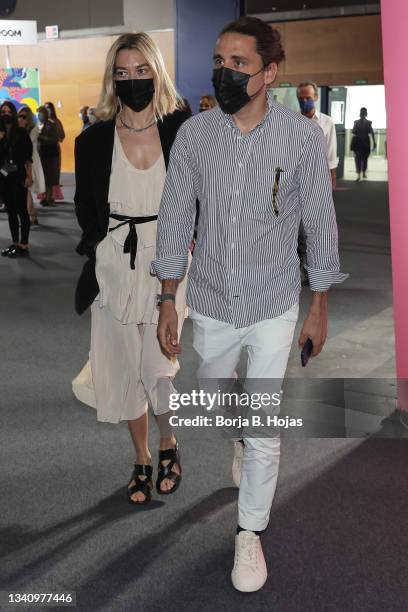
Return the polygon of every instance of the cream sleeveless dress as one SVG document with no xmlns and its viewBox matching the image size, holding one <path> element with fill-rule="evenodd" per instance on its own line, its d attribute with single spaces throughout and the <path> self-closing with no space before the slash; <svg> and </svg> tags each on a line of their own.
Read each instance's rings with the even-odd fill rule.
<svg viewBox="0 0 408 612">
<path fill-rule="evenodd" d="M 150 273 L 150 265 L 155 256 L 157 220 L 136 225 L 138 240 L 134 271 L 130 266 L 130 253 L 124 253 L 124 244 L 129 232 L 129 225 L 125 225 L 109 233 L 96 248 L 96 274 L 100 291 L 91 308 L 92 318 L 90 359 L 98 421 L 115 422 L 136 419 L 143 415 L 149 402 L 155 414 L 163 414 L 169 410 L 168 395 L 174 391 L 172 380 L 179 368 L 178 360 L 170 361 L 162 354 L 157 337 L 157 325 L 159 313 L 157 306 L 157 295 L 161 293 L 161 285 L 158 279 Z M 116 129 L 114 143 L 109 193 L 110 212 L 131 217 L 157 215 L 165 180 L 166 170 L 163 155 L 147 170 L 136 169 L 126 157 Z M 178 287 L 176 305 L 179 316 L 179 338 L 186 311 L 185 297 L 187 278 Z M 115 228 L 121 221 L 110 218 L 108 228 Z"/>
<path fill-rule="evenodd" d="M 40 157 L 39 152 L 39 142 L 38 144 L 39 129 L 36 124 L 30 131 L 30 137 L 33 145 L 32 164 L 32 168 L 33 184 L 30 189 L 32 194 L 45 193 L 45 181 L 44 174 Z"/>
</svg>

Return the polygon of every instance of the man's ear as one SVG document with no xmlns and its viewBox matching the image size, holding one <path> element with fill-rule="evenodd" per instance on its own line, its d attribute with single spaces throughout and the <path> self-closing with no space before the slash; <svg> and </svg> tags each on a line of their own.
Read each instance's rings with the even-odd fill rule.
<svg viewBox="0 0 408 612">
<path fill-rule="evenodd" d="M 279 66 L 275 63 L 273 62 L 266 66 L 264 72 L 264 76 L 265 84 L 268 85 L 272 84 L 275 81 L 277 73 L 278 67 Z"/>
</svg>

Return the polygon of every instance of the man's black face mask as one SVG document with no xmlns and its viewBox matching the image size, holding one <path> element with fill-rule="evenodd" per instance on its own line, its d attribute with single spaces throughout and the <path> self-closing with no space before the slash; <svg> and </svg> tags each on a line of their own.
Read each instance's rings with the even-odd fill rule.
<svg viewBox="0 0 408 612">
<path fill-rule="evenodd" d="M 247 92 L 247 86 L 250 78 L 262 72 L 264 68 L 252 75 L 228 68 L 222 67 L 223 68 L 214 69 L 213 73 L 212 82 L 214 87 L 215 95 L 222 111 L 228 114 L 234 114 L 240 110 L 260 92 L 263 86 L 252 96 L 249 96 Z"/>
</svg>

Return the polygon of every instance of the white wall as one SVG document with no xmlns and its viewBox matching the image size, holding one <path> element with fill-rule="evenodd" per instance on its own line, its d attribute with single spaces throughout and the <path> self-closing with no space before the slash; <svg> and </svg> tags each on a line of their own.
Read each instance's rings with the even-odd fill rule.
<svg viewBox="0 0 408 612">
<path fill-rule="evenodd" d="M 353 129 L 354 121 L 359 119 L 360 107 L 366 107 L 368 112 L 367 118 L 372 121 L 373 129 L 386 129 L 386 123 L 385 92 L 384 85 L 365 85 L 361 86 L 347 86 L 346 124 L 346 129 Z"/>
</svg>

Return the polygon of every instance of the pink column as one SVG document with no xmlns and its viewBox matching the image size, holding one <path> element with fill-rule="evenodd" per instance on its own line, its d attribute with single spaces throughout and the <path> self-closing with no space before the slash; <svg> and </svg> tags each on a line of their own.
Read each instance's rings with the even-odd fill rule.
<svg viewBox="0 0 408 612">
<path fill-rule="evenodd" d="M 381 12 L 387 121 L 387 142 L 390 209 L 392 268 L 393 281 L 397 376 L 399 380 L 398 391 L 399 408 L 408 410 L 408 318 L 408 156 L 407 152 L 408 140 L 408 81 L 407 77 L 408 55 L 408 36 L 407 32 L 408 16 L 408 0 L 381 0 Z"/>
</svg>

